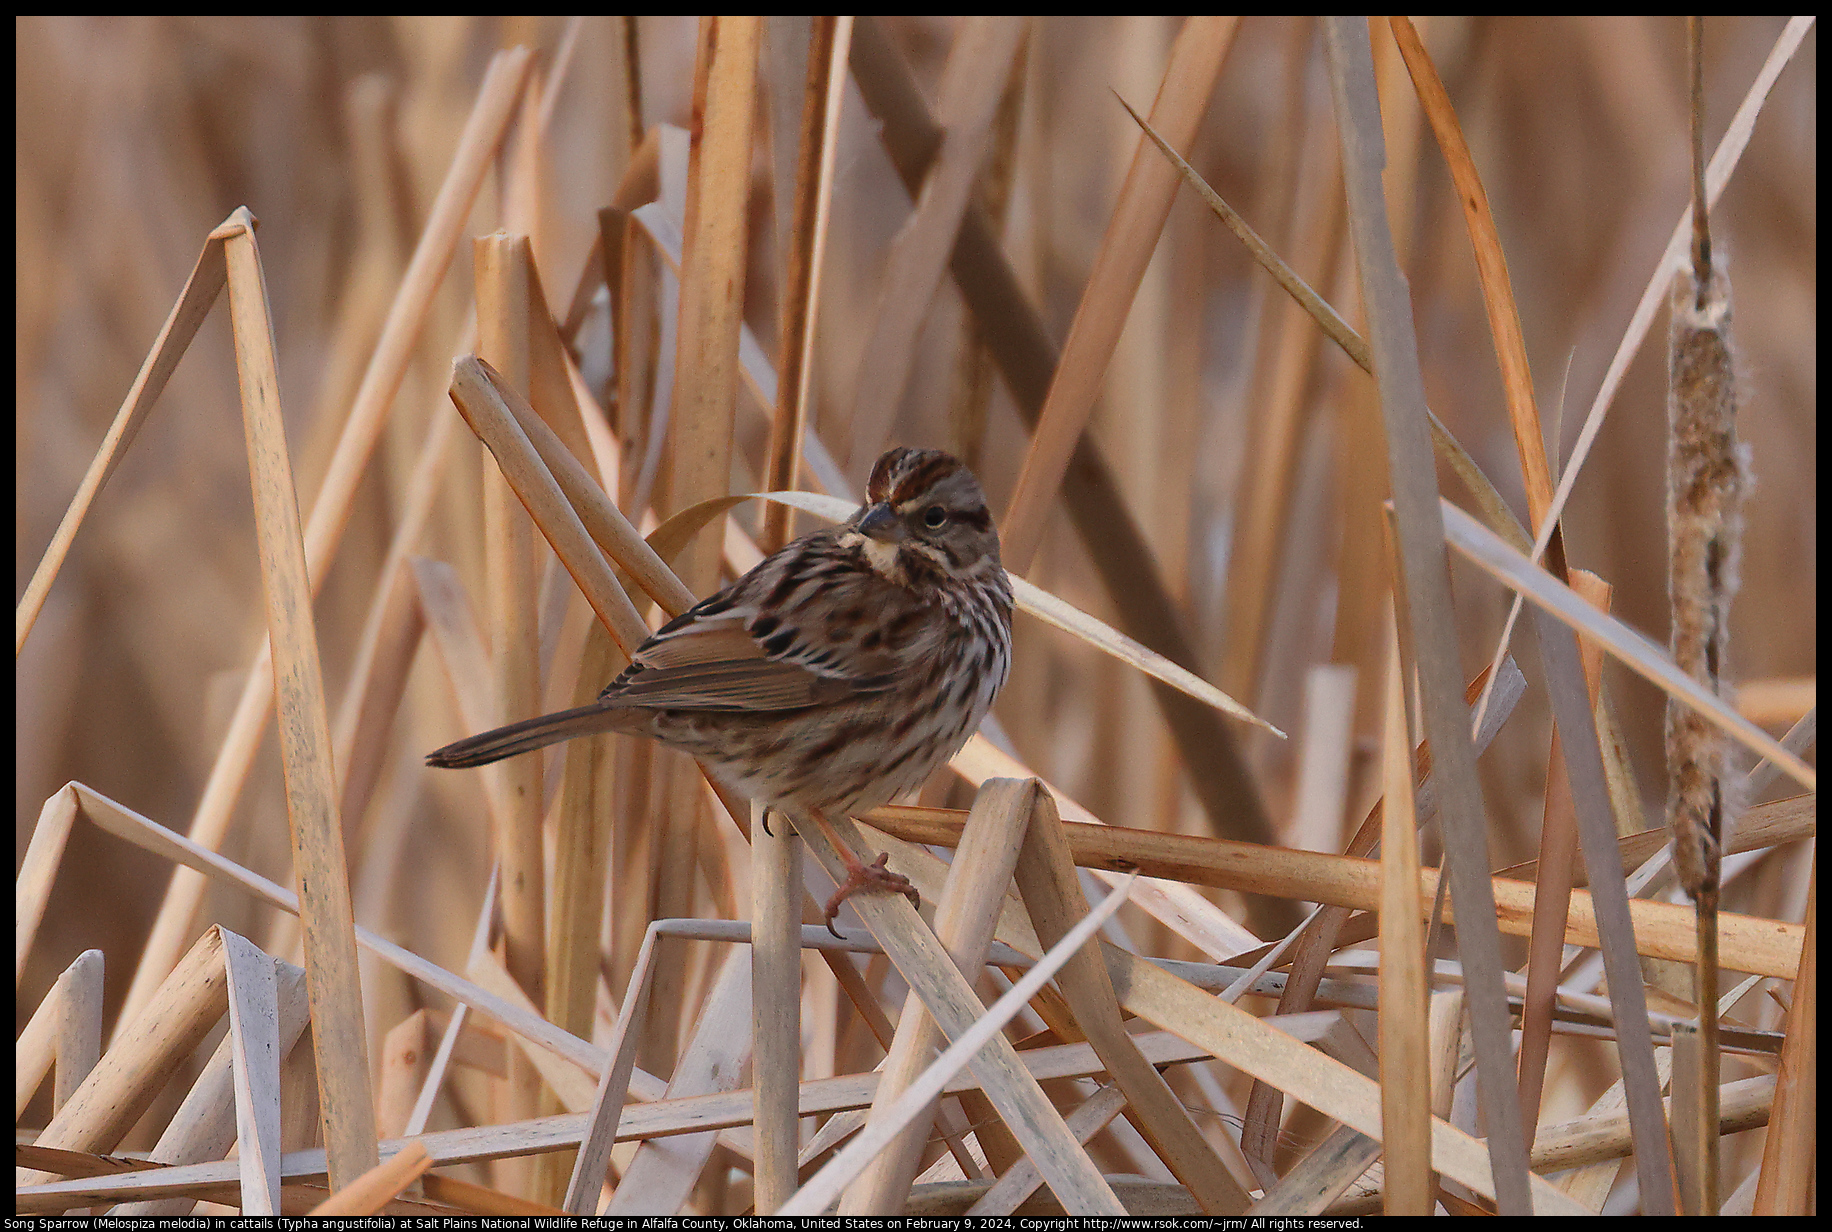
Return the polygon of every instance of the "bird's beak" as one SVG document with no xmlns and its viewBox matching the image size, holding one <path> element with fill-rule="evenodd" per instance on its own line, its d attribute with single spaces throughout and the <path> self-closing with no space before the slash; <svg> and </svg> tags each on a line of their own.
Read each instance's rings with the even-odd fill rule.
<svg viewBox="0 0 1832 1232">
<path fill-rule="evenodd" d="M 904 524 L 887 504 L 877 503 L 867 508 L 857 526 L 859 532 L 877 541 L 887 543 L 899 543 L 906 537 Z"/>
</svg>

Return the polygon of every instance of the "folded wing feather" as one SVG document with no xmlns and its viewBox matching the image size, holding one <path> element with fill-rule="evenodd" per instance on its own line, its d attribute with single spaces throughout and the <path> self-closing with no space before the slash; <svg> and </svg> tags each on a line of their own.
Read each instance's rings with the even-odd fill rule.
<svg viewBox="0 0 1832 1232">
<path fill-rule="evenodd" d="M 639 650 L 631 665 L 601 694 L 602 701 L 639 708 L 738 711 L 785 710 L 830 703 L 863 691 L 886 687 L 891 663 L 874 664 L 871 676 L 856 676 L 797 662 L 810 654 L 810 648 L 794 641 L 773 655 L 746 630 L 742 611 L 692 621 L 663 631 Z"/>
</svg>

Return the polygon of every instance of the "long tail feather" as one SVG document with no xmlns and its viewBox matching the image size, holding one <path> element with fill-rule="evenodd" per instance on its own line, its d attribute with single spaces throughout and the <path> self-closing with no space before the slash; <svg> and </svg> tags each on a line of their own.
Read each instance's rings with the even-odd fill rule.
<svg viewBox="0 0 1832 1232">
<path fill-rule="evenodd" d="M 628 728 L 632 711 L 590 705 L 514 723 L 457 741 L 427 755 L 426 764 L 443 768 L 466 768 L 479 766 L 575 737 Z"/>
</svg>

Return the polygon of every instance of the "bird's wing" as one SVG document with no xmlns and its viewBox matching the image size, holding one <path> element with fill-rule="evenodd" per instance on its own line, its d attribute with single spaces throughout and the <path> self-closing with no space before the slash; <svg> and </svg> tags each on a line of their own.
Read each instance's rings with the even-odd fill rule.
<svg viewBox="0 0 1832 1232">
<path fill-rule="evenodd" d="M 718 607 L 716 596 L 667 624 L 639 648 L 630 665 L 600 696 L 603 701 L 640 708 L 739 711 L 788 710 L 829 703 L 889 686 L 889 656 L 842 656 L 842 663 L 802 638 L 796 630 L 778 631 L 760 640 L 745 627 L 751 611 Z"/>
</svg>

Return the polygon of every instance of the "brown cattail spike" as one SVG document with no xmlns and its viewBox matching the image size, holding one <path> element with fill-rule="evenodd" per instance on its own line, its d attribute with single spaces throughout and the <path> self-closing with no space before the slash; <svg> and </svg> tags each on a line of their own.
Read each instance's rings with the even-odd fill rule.
<svg viewBox="0 0 1832 1232">
<path fill-rule="evenodd" d="M 1729 343 L 1730 308 L 1727 281 L 1715 271 L 1701 309 L 1693 279 L 1682 271 L 1671 296 L 1669 412 L 1670 444 L 1668 475 L 1671 643 L 1677 665 L 1713 690 L 1718 690 L 1728 628 L 1728 609 L 1735 590 L 1742 525 L 1741 502 L 1749 484 L 1747 449 L 1737 441 L 1735 426 L 1736 399 Z M 1723 811 L 1721 742 L 1712 727 L 1692 709 L 1673 702 L 1667 710 L 1666 741 L 1670 776 L 1668 815 L 1675 843 L 1675 860 L 1682 885 L 1695 900 L 1717 887 Z"/>
</svg>

